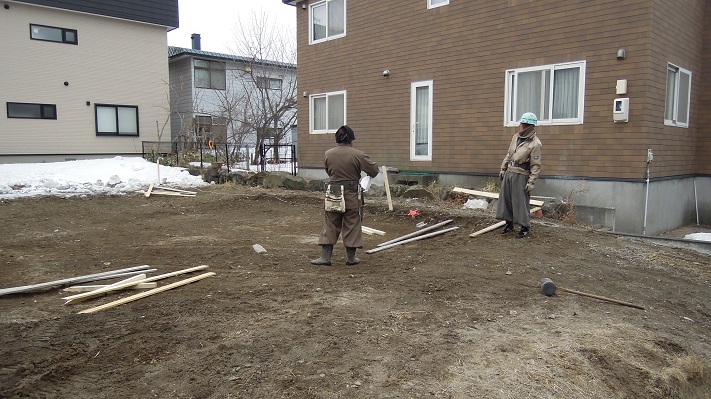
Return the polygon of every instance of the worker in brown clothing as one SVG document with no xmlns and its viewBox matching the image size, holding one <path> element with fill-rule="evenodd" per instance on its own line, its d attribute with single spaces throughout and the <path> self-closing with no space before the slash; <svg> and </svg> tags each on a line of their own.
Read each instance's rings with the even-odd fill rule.
<svg viewBox="0 0 711 399">
<path fill-rule="evenodd" d="M 516 238 L 523 238 L 528 236 L 530 231 L 530 197 L 541 168 L 541 143 L 536 134 L 535 127 L 537 123 L 537 116 L 530 112 L 525 112 L 520 119 L 518 131 L 513 137 L 506 155 L 503 160 L 499 175 L 502 181 L 501 191 L 497 205 L 496 218 L 506 222 L 501 234 L 506 234 L 514 229 L 514 222 L 522 226 Z"/>
<path fill-rule="evenodd" d="M 354 131 L 348 126 L 344 125 L 337 130 L 335 137 L 338 146 L 325 151 L 325 169 L 329 177 L 329 183 L 327 188 L 325 216 L 323 228 L 319 237 L 319 243 L 322 247 L 321 257 L 310 262 L 315 265 L 330 265 L 334 246 L 341 233 L 347 256 L 346 265 L 355 265 L 361 261 L 355 256 L 357 248 L 362 248 L 363 244 L 361 227 L 363 202 L 360 181 L 362 171 L 372 178 L 376 177 L 379 171 L 378 165 L 374 162 L 362 151 L 352 147 L 352 143 L 355 139 Z"/>
</svg>

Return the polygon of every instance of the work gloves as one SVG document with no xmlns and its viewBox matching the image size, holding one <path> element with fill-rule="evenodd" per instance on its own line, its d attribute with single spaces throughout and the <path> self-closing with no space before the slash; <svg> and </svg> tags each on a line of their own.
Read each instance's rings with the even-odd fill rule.
<svg viewBox="0 0 711 399">
<path fill-rule="evenodd" d="M 502 169 L 499 174 L 500 180 L 503 181 L 505 173 L 504 169 L 503 171 Z"/>
<path fill-rule="evenodd" d="M 526 187 L 527 188 L 525 188 L 528 193 L 532 192 L 534 188 L 534 183 L 530 182 L 527 182 Z"/>
</svg>

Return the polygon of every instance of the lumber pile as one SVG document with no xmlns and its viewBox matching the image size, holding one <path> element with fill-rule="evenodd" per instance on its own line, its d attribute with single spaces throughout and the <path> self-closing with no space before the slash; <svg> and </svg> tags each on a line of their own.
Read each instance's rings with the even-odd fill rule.
<svg viewBox="0 0 711 399">
<path fill-rule="evenodd" d="M 197 192 L 172 188 L 171 187 L 155 186 L 151 183 L 146 191 L 140 189 L 138 193 L 142 193 L 145 197 L 149 197 L 152 195 L 183 196 L 184 197 L 192 197 L 196 196 Z"/>
<path fill-rule="evenodd" d="M 66 300 L 65 304 L 70 304 L 128 289 L 148 289 L 150 290 L 79 312 L 79 314 L 96 312 L 149 296 L 213 276 L 214 272 L 205 273 L 164 286 L 158 287 L 156 281 L 172 277 L 206 269 L 209 265 L 202 265 L 159 275 L 151 277 L 147 277 L 146 273 L 156 271 L 147 265 L 146 265 L 76 277 L 19 287 L 0 289 L 0 296 L 21 293 L 37 292 L 72 284 L 130 276 L 117 282 L 106 285 L 67 286 L 63 291 L 75 292 L 79 293 L 61 298 Z"/>
</svg>

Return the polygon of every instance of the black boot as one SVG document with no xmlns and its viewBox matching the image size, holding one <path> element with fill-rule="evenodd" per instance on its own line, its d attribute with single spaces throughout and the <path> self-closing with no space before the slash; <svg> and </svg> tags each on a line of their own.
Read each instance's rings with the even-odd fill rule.
<svg viewBox="0 0 711 399">
<path fill-rule="evenodd" d="M 348 247 L 346 248 L 347 256 L 346 265 L 354 265 L 360 263 L 360 259 L 355 256 L 357 248 L 353 247 Z"/>
<path fill-rule="evenodd" d="M 331 259 L 333 251 L 333 245 L 322 245 L 322 253 L 320 258 L 313 260 L 311 260 L 311 264 L 316 265 L 321 265 L 330 266 L 331 264 Z"/>
<path fill-rule="evenodd" d="M 506 221 L 505 227 L 501 230 L 501 234 L 505 234 L 509 232 L 514 230 L 514 226 L 513 222 Z"/>
<path fill-rule="evenodd" d="M 530 229 L 527 227 L 521 226 L 521 228 L 518 234 L 517 233 L 517 238 L 523 238 L 528 236 L 529 232 Z"/>
</svg>

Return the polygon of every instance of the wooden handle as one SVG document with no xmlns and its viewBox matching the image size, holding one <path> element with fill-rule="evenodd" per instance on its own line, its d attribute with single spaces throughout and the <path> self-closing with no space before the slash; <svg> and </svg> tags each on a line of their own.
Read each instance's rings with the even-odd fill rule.
<svg viewBox="0 0 711 399">
<path fill-rule="evenodd" d="M 614 299 L 596 295 L 564 288 L 560 287 L 557 287 L 558 290 L 575 294 L 589 297 L 602 300 L 627 306 L 643 310 L 646 309 L 642 306 Z"/>
</svg>

